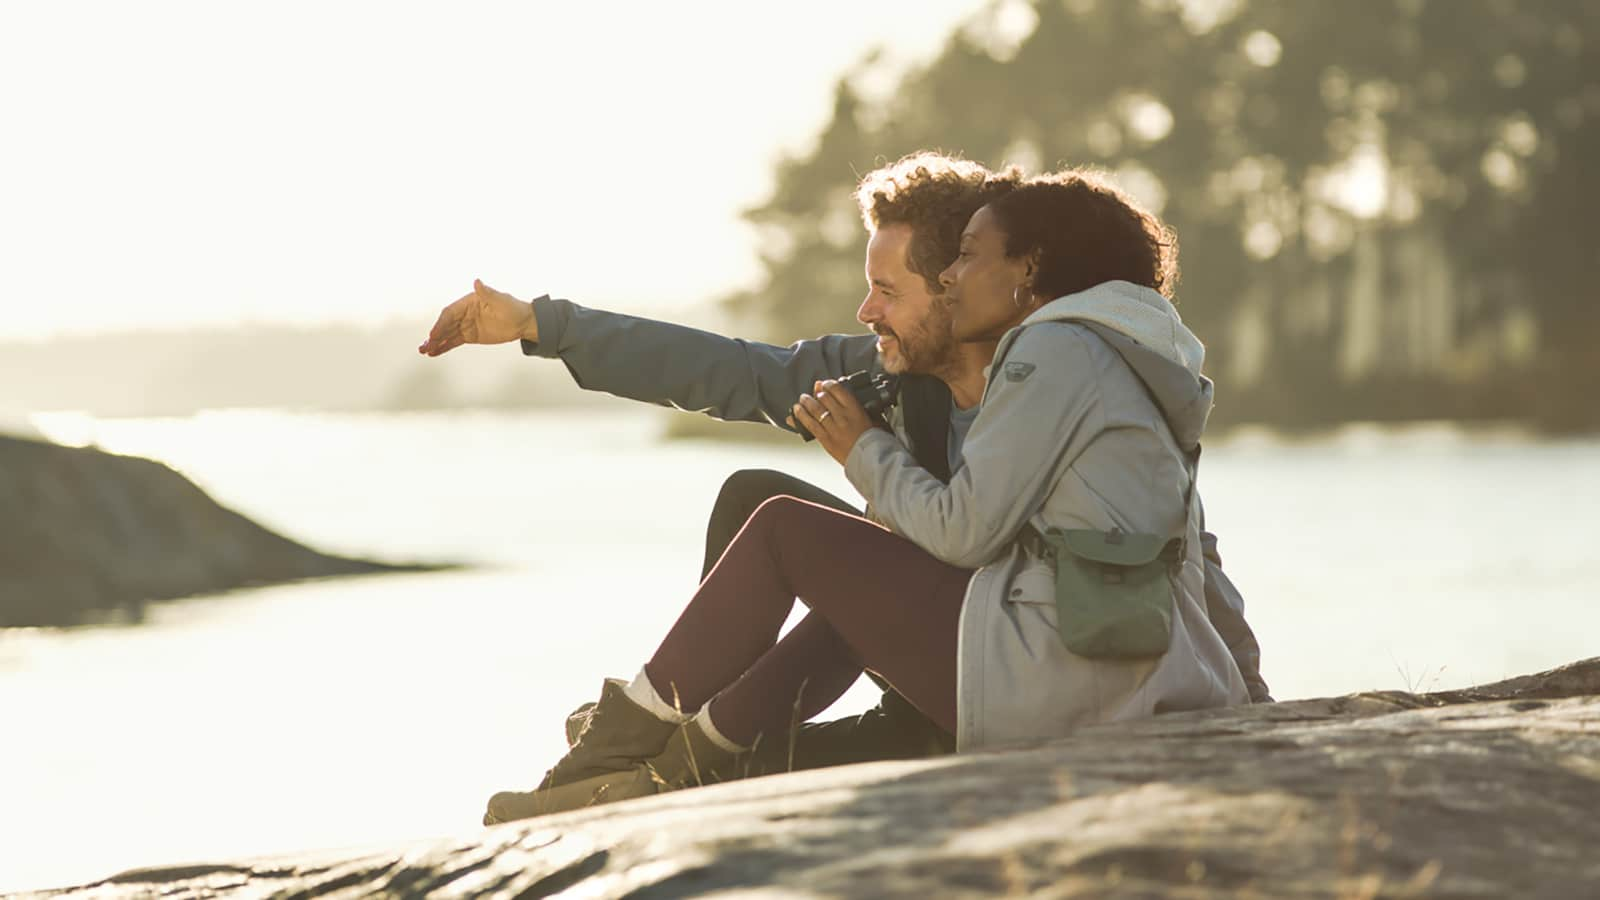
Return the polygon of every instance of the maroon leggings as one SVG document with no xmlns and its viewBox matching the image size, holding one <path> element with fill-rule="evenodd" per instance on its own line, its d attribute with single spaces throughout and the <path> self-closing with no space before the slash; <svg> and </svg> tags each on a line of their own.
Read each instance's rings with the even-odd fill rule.
<svg viewBox="0 0 1600 900">
<path fill-rule="evenodd" d="M 745 745 L 784 738 L 792 726 L 821 712 L 844 693 L 865 668 L 879 674 L 948 733 L 956 732 L 957 627 L 970 571 L 943 563 L 909 541 L 868 520 L 788 496 L 778 496 L 760 506 L 709 573 L 644 670 L 660 696 L 690 713 L 715 698 L 714 723 L 728 738 Z M 811 610 L 780 642 L 778 635 L 797 597 Z"/>
</svg>

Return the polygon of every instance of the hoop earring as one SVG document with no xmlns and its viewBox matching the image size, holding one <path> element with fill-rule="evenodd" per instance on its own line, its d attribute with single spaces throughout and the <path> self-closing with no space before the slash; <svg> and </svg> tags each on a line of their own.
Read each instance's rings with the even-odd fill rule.
<svg viewBox="0 0 1600 900">
<path fill-rule="evenodd" d="M 1019 309 L 1023 308 L 1024 304 L 1020 296 L 1021 285 L 1019 285 L 1014 290 L 1013 298 L 1014 306 Z"/>
</svg>

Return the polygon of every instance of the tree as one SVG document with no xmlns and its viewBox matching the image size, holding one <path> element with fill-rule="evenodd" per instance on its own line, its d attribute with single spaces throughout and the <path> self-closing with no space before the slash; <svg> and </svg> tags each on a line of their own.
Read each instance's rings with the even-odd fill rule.
<svg viewBox="0 0 1600 900">
<path fill-rule="evenodd" d="M 810 152 L 782 162 L 773 196 L 747 215 L 765 237 L 766 284 L 728 302 L 765 319 L 778 340 L 855 327 L 847 299 L 862 292 L 860 227 L 850 196 L 857 174 L 915 149 L 940 148 L 995 165 L 1017 160 L 1031 168 L 1086 164 L 1103 167 L 1177 228 L 1182 244 L 1181 310 L 1210 348 L 1208 366 L 1222 384 L 1220 419 L 1315 424 L 1349 418 L 1505 417 L 1565 428 L 1600 426 L 1600 408 L 1582 388 L 1600 381 L 1600 312 L 1593 303 L 1595 264 L 1584 216 L 1600 198 L 1592 161 L 1600 158 L 1600 4 L 1554 0 L 1368 0 L 1335 4 L 1198 0 L 1037 0 L 1033 4 L 998 3 L 957 32 L 932 63 L 887 79 L 872 56 L 838 83 L 833 117 Z"/>
</svg>

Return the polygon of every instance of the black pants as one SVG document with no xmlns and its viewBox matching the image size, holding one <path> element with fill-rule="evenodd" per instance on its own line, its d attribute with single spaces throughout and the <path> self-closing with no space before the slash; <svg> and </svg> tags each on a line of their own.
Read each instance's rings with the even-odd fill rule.
<svg viewBox="0 0 1600 900">
<path fill-rule="evenodd" d="M 956 740 L 881 680 L 873 678 L 885 690 L 878 706 L 858 716 L 822 723 L 807 723 L 793 736 L 792 749 L 787 742 L 761 747 L 750 770 L 755 774 L 816 768 L 875 760 L 919 758 L 953 752 Z M 765 500 L 784 494 L 857 515 L 861 512 L 845 501 L 798 478 L 773 470 L 740 470 L 726 480 L 714 506 L 708 525 L 702 578 L 708 573 L 752 514 Z"/>
</svg>

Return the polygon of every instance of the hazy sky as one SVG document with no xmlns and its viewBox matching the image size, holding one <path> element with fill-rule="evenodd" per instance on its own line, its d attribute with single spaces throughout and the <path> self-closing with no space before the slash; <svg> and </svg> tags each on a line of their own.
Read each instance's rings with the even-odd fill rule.
<svg viewBox="0 0 1600 900">
<path fill-rule="evenodd" d="M 829 114 L 834 79 L 873 46 L 886 43 L 898 59 L 926 59 L 959 22 L 983 6 L 979 0 L 652 3 L 131 3 L 6 0 L 0 14 L 0 338 L 224 322 L 358 320 L 428 316 L 479 277 L 523 297 L 542 292 L 643 311 L 700 303 L 755 275 L 753 241 L 736 214 L 764 197 L 779 153 L 804 147 Z"/>
</svg>

